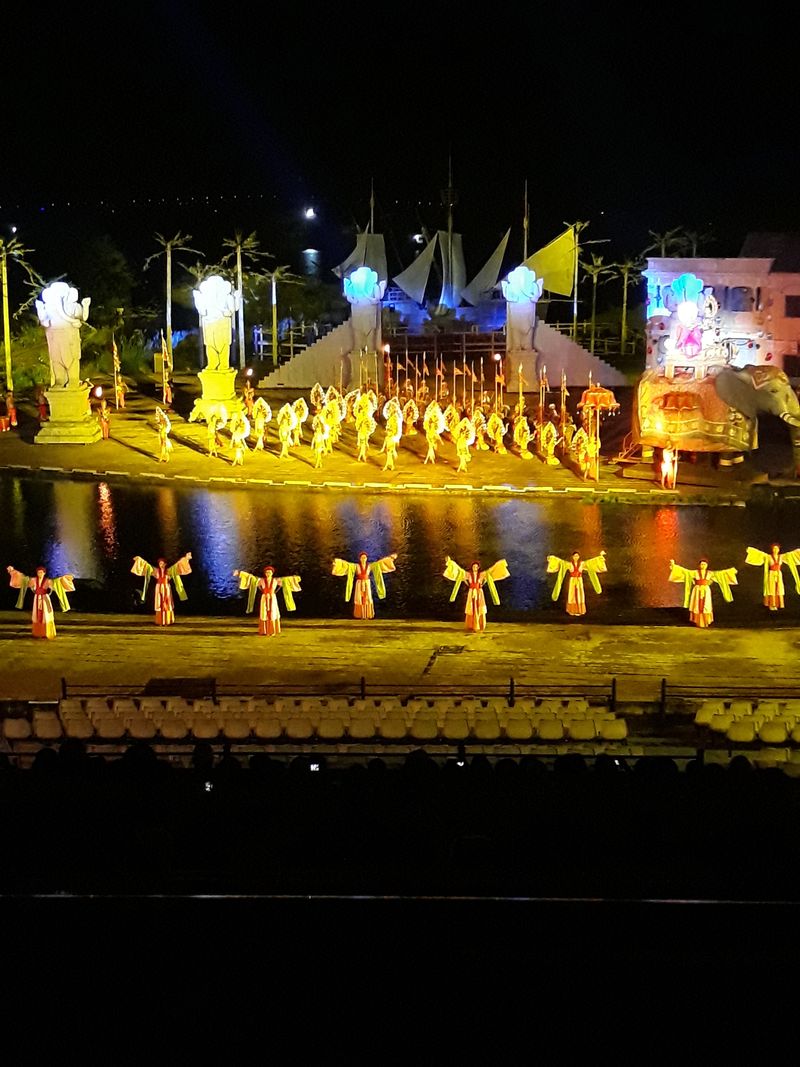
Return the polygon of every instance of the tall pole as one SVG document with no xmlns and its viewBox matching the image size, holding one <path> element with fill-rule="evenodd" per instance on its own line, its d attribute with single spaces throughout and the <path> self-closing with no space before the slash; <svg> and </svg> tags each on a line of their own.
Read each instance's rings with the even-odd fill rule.
<svg viewBox="0 0 800 1067">
<path fill-rule="evenodd" d="M 171 260 L 172 244 L 168 241 L 166 244 L 166 332 L 167 350 L 171 359 L 172 355 L 172 264 Z"/>
<path fill-rule="evenodd" d="M 471 386 L 470 409 L 470 417 L 472 418 L 474 415 L 474 384 L 475 380 L 474 367 L 474 360 L 471 364 Z"/>
<path fill-rule="evenodd" d="M 528 182 L 525 178 L 524 189 L 524 203 L 523 226 L 523 261 L 527 259 L 528 253 L 529 214 L 528 203 Z"/>
<path fill-rule="evenodd" d="M 278 337 L 277 330 L 278 328 L 277 307 L 276 278 L 273 270 L 271 281 L 272 332 L 272 353 L 273 369 L 277 368 L 278 364 Z"/>
<path fill-rule="evenodd" d="M 241 244 L 239 243 L 236 248 L 237 274 L 237 285 L 239 293 L 238 326 L 238 346 L 239 366 L 242 370 L 245 365 L 244 311 L 242 263 Z"/>
<path fill-rule="evenodd" d="M 6 389 L 12 393 L 14 388 L 12 372 L 11 351 L 8 280 L 7 273 L 7 253 L 4 243 L 0 257 L 0 268 L 2 291 L 4 338 L 6 377 Z"/>
</svg>

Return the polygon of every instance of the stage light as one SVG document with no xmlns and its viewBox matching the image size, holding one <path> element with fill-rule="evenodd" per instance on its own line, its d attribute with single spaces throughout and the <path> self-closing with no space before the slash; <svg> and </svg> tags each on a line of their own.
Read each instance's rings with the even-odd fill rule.
<svg viewBox="0 0 800 1067">
<path fill-rule="evenodd" d="M 94 390 L 94 396 L 97 398 L 101 398 L 103 394 L 103 390 L 101 386 L 97 386 Z"/>
<path fill-rule="evenodd" d="M 253 372 L 252 368 L 247 368 L 246 371 L 246 375 L 248 378 L 252 377 Z"/>
<path fill-rule="evenodd" d="M 316 218 L 316 213 L 313 207 L 309 207 L 304 210 L 304 217 L 309 220 Z"/>
</svg>

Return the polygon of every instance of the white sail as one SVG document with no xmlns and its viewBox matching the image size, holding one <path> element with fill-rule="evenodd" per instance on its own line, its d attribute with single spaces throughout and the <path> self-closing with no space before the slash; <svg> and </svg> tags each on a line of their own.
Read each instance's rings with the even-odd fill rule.
<svg viewBox="0 0 800 1067">
<path fill-rule="evenodd" d="M 454 309 L 458 307 L 461 301 L 461 292 L 466 283 L 466 275 L 461 234 L 450 234 L 446 231 L 439 230 L 438 234 L 442 259 L 443 282 L 441 295 L 439 301 L 439 309 Z"/>
<path fill-rule="evenodd" d="M 510 233 L 510 228 L 504 236 L 491 256 L 469 285 L 465 286 L 461 291 L 461 297 L 468 303 L 474 306 L 486 300 L 497 284 Z"/>
<path fill-rule="evenodd" d="M 425 248 L 409 267 L 393 278 L 394 283 L 413 300 L 420 305 L 424 300 L 425 289 L 427 284 L 437 240 L 436 233 Z"/>
<path fill-rule="evenodd" d="M 384 235 L 365 232 L 357 234 L 356 246 L 350 256 L 338 266 L 333 269 L 333 273 L 342 278 L 348 276 L 353 270 L 363 266 L 369 267 L 377 273 L 379 282 L 388 280 L 388 274 Z"/>
</svg>

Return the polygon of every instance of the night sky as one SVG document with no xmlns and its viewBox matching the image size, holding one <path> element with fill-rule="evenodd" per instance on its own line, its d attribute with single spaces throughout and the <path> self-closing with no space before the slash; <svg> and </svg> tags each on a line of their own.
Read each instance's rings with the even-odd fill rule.
<svg viewBox="0 0 800 1067">
<path fill-rule="evenodd" d="M 736 255 L 748 230 L 800 230 L 800 200 L 796 193 L 798 92 L 791 34 L 749 18 L 723 23 L 705 7 L 595 7 L 562 3 L 555 14 L 538 6 L 525 16 L 498 5 L 485 5 L 479 18 L 454 5 L 331 5 L 221 5 L 213 16 L 188 3 L 168 2 L 136 3 L 102 15 L 45 5 L 4 15 L 6 67 L 3 111 L 7 162 L 0 178 L 0 223 L 15 223 L 45 261 L 86 232 L 107 232 L 135 259 L 150 252 L 152 232 L 189 231 L 206 248 L 237 228 L 257 230 L 263 247 L 280 255 L 308 245 L 321 248 L 326 268 L 351 251 L 354 230 L 369 220 L 370 180 L 375 182 L 376 228 L 386 233 L 392 269 L 412 258 L 411 232 L 446 225 L 441 199 L 450 153 L 458 199 L 454 224 L 463 234 L 468 271 L 477 270 L 510 224 L 513 245 L 521 254 L 523 182 L 529 180 L 532 248 L 545 243 L 575 218 L 592 220 L 585 238 L 610 239 L 607 256 L 640 252 L 649 234 L 679 225 L 717 236 L 708 253 Z M 320 213 L 313 227 L 300 219 L 307 203 Z"/>
</svg>

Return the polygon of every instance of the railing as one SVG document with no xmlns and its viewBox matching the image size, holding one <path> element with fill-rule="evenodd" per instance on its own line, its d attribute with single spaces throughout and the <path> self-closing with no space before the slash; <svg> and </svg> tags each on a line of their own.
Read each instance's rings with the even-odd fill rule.
<svg viewBox="0 0 800 1067">
<path fill-rule="evenodd" d="M 714 700 L 726 701 L 737 700 L 787 700 L 800 698 L 800 679 L 794 684 L 765 685 L 761 684 L 745 684 L 735 685 L 724 683 L 701 685 L 688 685 L 668 683 L 667 678 L 662 678 L 659 705 L 659 711 L 663 715 L 686 710 L 686 705 L 697 701 Z"/>
<path fill-rule="evenodd" d="M 600 334 L 596 325 L 593 354 L 597 356 L 607 355 L 612 356 L 626 355 L 635 356 L 637 343 L 635 339 L 626 340 L 624 345 L 619 337 Z M 589 350 L 591 343 L 592 326 L 590 321 L 581 321 L 577 323 L 575 339 L 583 347 Z M 572 322 L 548 322 L 544 324 L 564 335 L 572 338 L 574 329 Z"/>
<path fill-rule="evenodd" d="M 605 703 L 612 712 L 617 708 L 617 678 L 613 677 L 603 682 L 584 684 L 555 682 L 519 683 L 511 676 L 507 685 L 457 686 L 435 685 L 394 685 L 390 683 L 368 684 L 362 675 L 357 682 L 347 682 L 336 685 L 298 685 L 271 683 L 247 684 L 218 682 L 215 678 L 169 679 L 152 679 L 144 684 L 93 685 L 86 683 L 72 683 L 62 676 L 61 683 L 62 699 L 100 697 L 121 698 L 151 696 L 181 696 L 191 699 L 210 698 L 216 703 L 220 697 L 312 697 L 343 696 L 355 699 L 378 698 L 391 696 L 404 698 L 504 698 L 512 708 L 517 700 L 552 697 L 565 698 L 585 698 L 596 703 Z"/>
</svg>

